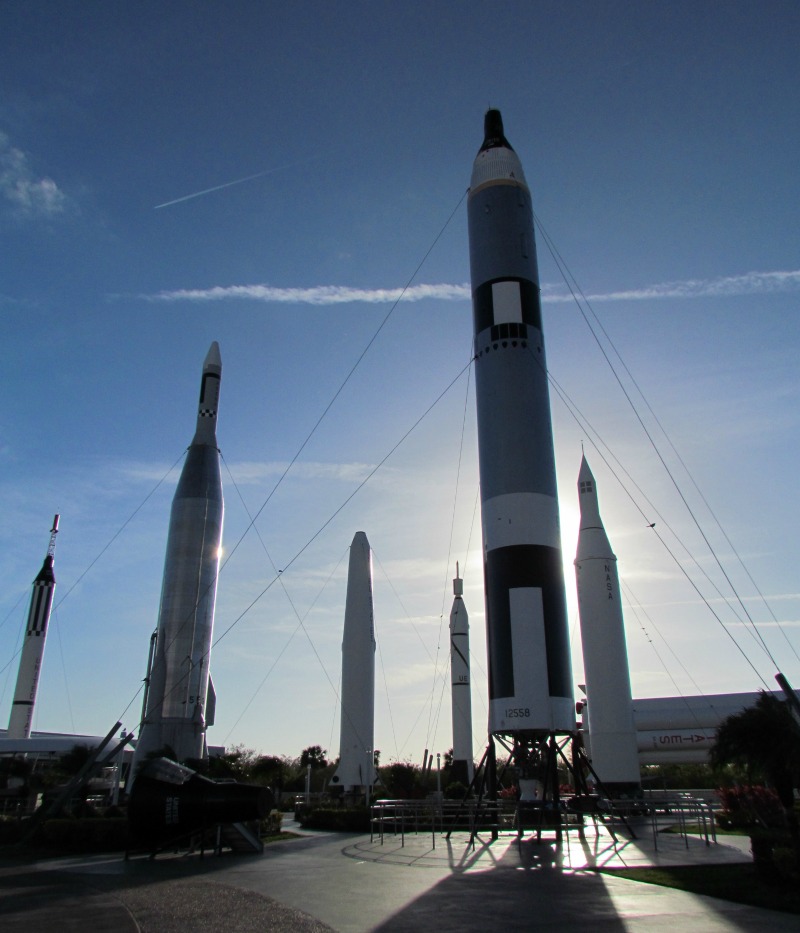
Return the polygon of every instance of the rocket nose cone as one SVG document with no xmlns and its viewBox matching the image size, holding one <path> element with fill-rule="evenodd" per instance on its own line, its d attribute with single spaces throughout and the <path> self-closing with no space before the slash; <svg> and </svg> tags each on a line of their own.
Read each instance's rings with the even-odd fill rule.
<svg viewBox="0 0 800 933">
<path fill-rule="evenodd" d="M 369 543 L 366 534 L 362 531 L 355 532 L 355 534 L 351 544 L 351 548 L 355 548 L 359 547 L 368 550 L 369 548 Z"/>
<path fill-rule="evenodd" d="M 221 371 L 221 358 L 219 345 L 217 341 L 213 341 L 210 347 L 204 362 L 204 371 L 214 368 L 217 371 Z"/>
<path fill-rule="evenodd" d="M 578 481 L 580 487 L 580 483 L 592 482 L 595 480 L 591 470 L 585 457 L 583 455 L 580 467 Z"/>
<path fill-rule="evenodd" d="M 502 117 L 500 111 L 496 109 L 491 109 L 486 112 L 484 120 L 484 140 L 482 145 L 480 151 L 484 151 L 489 149 L 502 147 L 507 148 L 513 151 L 513 149 L 505 137 Z"/>
</svg>

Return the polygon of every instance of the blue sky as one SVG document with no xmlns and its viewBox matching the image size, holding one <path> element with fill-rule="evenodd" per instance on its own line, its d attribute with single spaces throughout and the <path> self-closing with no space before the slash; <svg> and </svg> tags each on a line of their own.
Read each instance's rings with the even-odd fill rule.
<svg viewBox="0 0 800 933">
<path fill-rule="evenodd" d="M 148 641 L 156 620 L 169 510 L 178 468 L 146 499 L 191 441 L 201 365 L 211 340 L 219 340 L 224 366 L 218 437 L 224 460 L 226 553 L 232 551 L 248 525 L 372 338 L 374 342 L 256 523 L 244 539 L 220 577 L 215 633 L 225 635 L 211 658 L 220 703 L 211 741 L 294 755 L 311 743 L 338 749 L 337 702 L 347 549 L 355 531 L 365 530 L 375 551 L 377 743 L 386 761 L 449 748 L 449 689 L 442 690 L 454 562 L 461 561 L 472 634 L 476 748 L 487 721 L 473 386 L 468 369 L 471 335 L 465 193 L 487 106 L 499 107 L 532 189 L 536 214 L 771 607 L 767 610 L 640 400 L 638 409 L 754 621 L 789 680 L 800 683 L 800 588 L 797 583 L 800 240 L 800 102 L 800 11 L 795 3 L 467 2 L 307 4 L 145 2 L 5 3 L 0 8 L 0 340 L 7 403 L 0 413 L 0 724 L 7 720 L 30 582 L 40 566 L 53 513 L 63 514 L 56 559 L 58 605 L 47 649 L 36 728 L 104 733 L 118 716 L 136 726 Z M 752 690 L 773 682 L 774 666 L 725 602 L 731 592 L 607 364 L 538 233 L 550 373 L 650 500 L 651 505 L 552 391 L 575 682 L 583 679 L 572 565 L 577 531 L 577 480 L 582 440 L 599 485 L 601 509 L 633 607 L 625 614 L 634 693 L 643 696 Z M 369 481 L 309 545 L 314 536 L 454 379 L 455 384 Z M 663 544 L 676 554 L 728 628 L 727 635 Z M 409 283 L 417 290 L 391 313 L 387 295 Z M 685 555 L 683 544 L 722 590 L 719 597 Z"/>
</svg>

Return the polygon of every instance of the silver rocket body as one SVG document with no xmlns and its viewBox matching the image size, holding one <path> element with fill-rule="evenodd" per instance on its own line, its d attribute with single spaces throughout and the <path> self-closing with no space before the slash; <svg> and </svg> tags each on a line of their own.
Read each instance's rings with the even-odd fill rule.
<svg viewBox="0 0 800 933">
<path fill-rule="evenodd" d="M 55 537 L 58 531 L 59 519 L 57 514 L 54 519 L 49 548 L 42 567 L 33 583 L 33 590 L 25 629 L 18 673 L 7 733 L 9 739 L 30 738 L 37 694 L 55 588 L 54 563 Z"/>
<path fill-rule="evenodd" d="M 338 768 L 330 781 L 331 788 L 342 788 L 345 794 L 364 794 L 375 783 L 376 775 L 374 764 L 374 684 L 375 646 L 373 605 L 371 549 L 366 534 L 360 530 L 354 536 L 350 550 L 342 648 L 340 751 Z"/>
<path fill-rule="evenodd" d="M 575 732 L 575 721 L 552 430 L 541 314 L 531 198 L 519 159 L 505 138 L 498 110 L 486 114 L 485 139 L 473 167 L 468 204 L 469 239 L 474 325 L 474 345 L 483 535 L 490 707 L 489 730 L 492 734 L 531 734 Z"/>
<path fill-rule="evenodd" d="M 458 576 L 453 580 L 454 590 L 454 600 L 450 615 L 451 679 L 453 752 L 452 778 L 467 785 L 471 782 L 474 774 L 474 764 L 472 750 L 472 728 L 469 629 L 468 616 L 463 599 L 463 581 Z"/>
<path fill-rule="evenodd" d="M 154 655 L 150 671 L 145 711 L 136 750 L 135 767 L 150 753 L 168 746 L 179 761 L 203 758 L 205 750 L 205 729 L 210 725 L 209 668 L 224 510 L 216 432 L 217 415 L 221 376 L 221 362 L 218 344 L 214 341 L 204 362 L 196 431 L 188 451 L 172 503 Z"/>
<path fill-rule="evenodd" d="M 587 746 L 592 765 L 606 792 L 614 796 L 637 794 L 641 784 L 636 728 L 634 718 L 617 562 L 602 522 L 595 479 L 584 456 L 581 463 L 578 484 L 581 519 L 575 563 L 588 709 L 589 739 Z"/>
</svg>

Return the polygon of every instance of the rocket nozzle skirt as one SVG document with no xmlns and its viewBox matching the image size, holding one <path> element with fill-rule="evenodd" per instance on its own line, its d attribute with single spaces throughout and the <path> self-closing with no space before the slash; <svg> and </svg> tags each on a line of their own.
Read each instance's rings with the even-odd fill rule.
<svg viewBox="0 0 800 933">
<path fill-rule="evenodd" d="M 217 413 L 222 369 L 218 344 L 213 342 L 204 362 L 195 435 L 189 448 L 172 503 L 158 623 L 156 649 L 150 677 L 147 705 L 136 751 L 136 765 L 150 752 L 169 747 L 179 761 L 203 758 L 210 657 L 224 510 L 216 432 Z"/>
<path fill-rule="evenodd" d="M 483 535 L 490 709 L 489 732 L 495 734 L 574 732 L 575 720 L 552 431 L 530 192 L 518 157 L 505 138 L 499 110 L 486 113 L 484 142 L 474 162 L 468 202 L 468 216 L 474 324 L 474 344 Z"/>
</svg>

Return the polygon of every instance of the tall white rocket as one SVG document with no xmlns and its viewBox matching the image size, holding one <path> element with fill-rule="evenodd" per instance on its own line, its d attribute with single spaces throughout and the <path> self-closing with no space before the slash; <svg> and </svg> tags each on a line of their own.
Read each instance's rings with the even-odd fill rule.
<svg viewBox="0 0 800 933">
<path fill-rule="evenodd" d="M 338 767 L 330 782 L 330 786 L 343 788 L 345 794 L 363 794 L 375 781 L 373 736 L 374 730 L 374 680 L 375 646 L 373 608 L 371 549 L 366 534 L 361 530 L 354 535 L 350 550 L 342 650 L 340 754 Z"/>
<path fill-rule="evenodd" d="M 459 576 L 457 563 L 457 575 L 453 581 L 454 599 L 450 617 L 451 674 L 453 751 L 452 778 L 467 785 L 473 780 L 474 766 L 472 750 L 472 725 L 469 638 L 468 616 L 463 599 L 463 581 Z"/>
<path fill-rule="evenodd" d="M 149 672 L 144 714 L 136 749 L 134 768 L 150 753 L 169 745 L 178 761 L 204 757 L 206 728 L 213 723 L 214 694 L 209 675 L 209 668 L 224 510 L 216 432 L 222 366 L 218 343 L 213 342 L 204 361 L 195 434 L 190 445 L 172 503 L 155 647 Z"/>
<path fill-rule="evenodd" d="M 27 619 L 17 679 L 8 728 L 7 736 L 12 739 L 29 738 L 31 733 L 33 717 L 56 581 L 53 569 L 56 537 L 59 524 L 59 515 L 55 515 L 48 550 L 42 568 L 33 583 L 33 591 Z"/>
<path fill-rule="evenodd" d="M 616 557 L 613 553 L 600 516 L 596 482 L 587 462 L 583 456 L 578 481 L 581 518 L 575 565 L 587 696 L 589 713 L 590 757 L 592 766 L 607 792 L 613 796 L 636 794 L 641 784 L 636 733 L 633 716 L 629 671 Z"/>
</svg>

